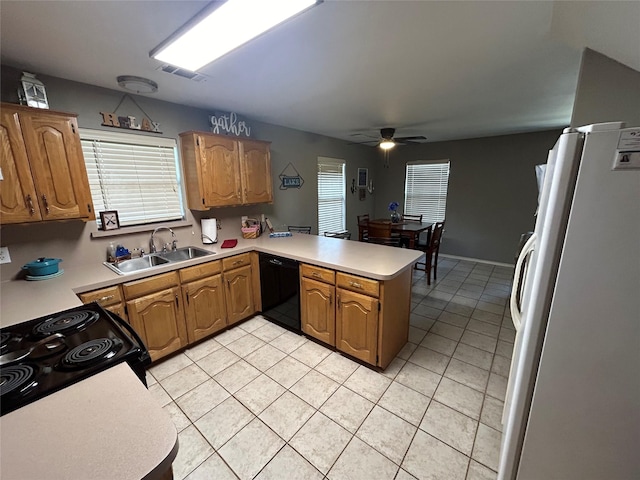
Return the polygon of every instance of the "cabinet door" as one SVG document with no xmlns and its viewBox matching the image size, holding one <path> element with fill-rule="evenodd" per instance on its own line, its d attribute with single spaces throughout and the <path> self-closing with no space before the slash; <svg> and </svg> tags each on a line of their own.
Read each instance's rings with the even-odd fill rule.
<svg viewBox="0 0 640 480">
<path fill-rule="evenodd" d="M 128 323 L 129 323 L 124 302 L 121 302 L 116 304 L 103 307 L 107 310 L 108 310 L 121 318 Z"/>
<path fill-rule="evenodd" d="M 301 308 L 301 320 L 303 332 L 321 341 L 330 345 L 335 346 L 335 314 L 334 301 L 335 287 L 316 281 L 306 278 L 301 278 L 301 296 L 300 300 Z"/>
<path fill-rule="evenodd" d="M 19 117 L 41 210 L 43 220 L 80 218 L 95 219 L 85 165 L 80 143 L 76 118 L 38 112 L 34 113 L 20 112 Z"/>
<path fill-rule="evenodd" d="M 238 144 L 235 140 L 213 136 L 199 135 L 197 139 L 200 162 L 200 174 L 202 178 L 203 198 L 207 206 L 215 206 L 238 205 L 242 203 L 240 183 L 240 174 Z"/>
<path fill-rule="evenodd" d="M 271 167 L 269 147 L 269 143 L 258 142 L 247 140 L 241 140 L 241 164 L 243 191 L 243 203 L 248 204 L 273 202 L 271 172 Z"/>
<path fill-rule="evenodd" d="M 135 299 L 127 301 L 127 305 L 129 316 L 129 322 L 142 338 L 150 354 L 152 361 L 157 360 L 187 345 L 187 337 L 179 286 Z"/>
<path fill-rule="evenodd" d="M 199 340 L 216 332 L 224 328 L 227 324 L 222 281 L 222 275 L 220 274 L 214 276 L 191 282 L 182 286 L 185 306 L 188 339 L 190 343 Z"/>
<path fill-rule="evenodd" d="M 3 178 L 0 182 L 0 222 L 3 224 L 18 223 L 41 220 L 36 191 L 33 181 L 19 120 L 18 113 L 3 108 L 0 112 L 0 138 L 2 151 L 0 157 L 0 167 L 2 171 Z"/>
<path fill-rule="evenodd" d="M 378 330 L 378 300 L 373 298 L 343 289 L 337 289 L 336 336 L 336 348 L 350 355 L 373 365 L 376 365 Z"/>
<path fill-rule="evenodd" d="M 239 321 L 255 313 L 252 288 L 252 271 L 251 266 L 244 266 L 224 273 L 226 302 L 228 323 L 230 325 Z"/>
</svg>

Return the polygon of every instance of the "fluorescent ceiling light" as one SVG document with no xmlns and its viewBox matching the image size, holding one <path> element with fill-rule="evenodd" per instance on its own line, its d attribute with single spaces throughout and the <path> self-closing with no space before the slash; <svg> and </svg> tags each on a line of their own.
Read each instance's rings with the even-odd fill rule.
<svg viewBox="0 0 640 480">
<path fill-rule="evenodd" d="M 394 147 L 395 146 L 395 142 L 392 140 L 384 140 L 380 142 L 379 147 L 384 150 L 388 150 Z"/>
<path fill-rule="evenodd" d="M 200 20 L 184 32 L 180 31 L 155 49 L 150 54 L 153 58 L 188 70 L 195 71 L 277 25 L 317 3 L 316 0 L 227 0 L 224 4 Z"/>
</svg>

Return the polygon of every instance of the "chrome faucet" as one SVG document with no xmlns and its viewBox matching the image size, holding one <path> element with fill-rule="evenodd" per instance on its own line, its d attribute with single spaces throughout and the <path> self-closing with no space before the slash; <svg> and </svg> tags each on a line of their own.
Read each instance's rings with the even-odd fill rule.
<svg viewBox="0 0 640 480">
<path fill-rule="evenodd" d="M 171 243 L 172 249 L 173 251 L 177 250 L 177 241 L 176 236 L 172 229 L 168 227 L 162 226 L 158 227 L 152 232 L 150 240 L 150 253 L 156 253 L 157 251 L 155 244 L 155 235 L 158 231 L 163 230 L 168 230 L 171 234 L 173 239 Z M 162 252 L 167 252 L 167 244 L 163 244 Z"/>
</svg>

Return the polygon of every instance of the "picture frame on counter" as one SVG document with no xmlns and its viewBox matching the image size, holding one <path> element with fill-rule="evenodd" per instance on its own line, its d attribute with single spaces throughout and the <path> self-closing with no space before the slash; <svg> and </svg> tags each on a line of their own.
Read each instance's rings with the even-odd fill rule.
<svg viewBox="0 0 640 480">
<path fill-rule="evenodd" d="M 106 231 L 111 230 L 115 230 L 120 228 L 118 213 L 115 209 L 111 211 L 103 211 L 99 212 L 101 223 L 100 229 Z"/>
</svg>

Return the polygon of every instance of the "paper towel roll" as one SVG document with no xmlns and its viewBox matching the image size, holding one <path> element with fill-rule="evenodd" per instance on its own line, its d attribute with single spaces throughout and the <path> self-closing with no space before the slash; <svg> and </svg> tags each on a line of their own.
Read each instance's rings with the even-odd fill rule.
<svg viewBox="0 0 640 480">
<path fill-rule="evenodd" d="M 217 221 L 214 217 L 209 219 L 201 219 L 202 240 L 203 244 L 210 244 L 217 243 Z"/>
</svg>

